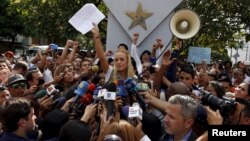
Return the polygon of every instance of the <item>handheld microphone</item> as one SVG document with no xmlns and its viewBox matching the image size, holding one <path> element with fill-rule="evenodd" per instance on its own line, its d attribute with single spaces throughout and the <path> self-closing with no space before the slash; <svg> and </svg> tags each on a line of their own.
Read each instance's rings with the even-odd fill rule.
<svg viewBox="0 0 250 141">
<path fill-rule="evenodd" d="M 96 87 L 97 86 L 93 83 L 90 83 L 88 86 L 88 92 L 93 93 Z"/>
<path fill-rule="evenodd" d="M 54 94 L 59 92 L 59 90 L 54 87 L 56 86 L 53 85 L 51 85 L 46 89 L 47 95 L 51 96 L 54 95 Z"/>
<path fill-rule="evenodd" d="M 96 104 L 101 98 L 98 97 L 98 95 L 99 91 L 103 88 L 100 86 L 96 88 L 93 92 L 93 101 L 94 99 L 93 104 Z"/>
<path fill-rule="evenodd" d="M 127 93 L 126 88 L 124 86 L 124 81 L 123 80 L 119 80 L 118 82 L 117 89 L 117 96 L 121 96 L 123 100 L 125 97 L 126 99 Z"/>
<path fill-rule="evenodd" d="M 106 100 L 108 101 L 104 101 L 104 103 L 107 109 L 107 115 L 106 119 L 108 120 L 109 117 L 115 114 L 115 109 L 114 100 Z M 106 96 L 109 97 L 109 96 L 111 97 L 112 97 L 112 93 L 111 95 L 112 91 L 114 93 L 116 93 L 116 84 L 114 83 L 108 83 L 110 84 L 106 85 L 107 92 L 105 93 L 108 94 L 111 94 L 108 96 L 108 95 Z"/>
<path fill-rule="evenodd" d="M 144 110 L 146 110 L 148 108 L 148 104 L 146 103 L 145 102 L 143 98 L 140 94 L 138 94 L 137 84 L 136 81 L 131 78 L 129 78 L 124 81 L 125 87 L 128 91 L 129 92 L 133 94 L 136 98 L 139 103 L 140 107 Z"/>
<path fill-rule="evenodd" d="M 93 98 L 92 94 L 88 93 L 87 92 L 84 96 L 80 97 L 79 101 L 75 108 L 73 109 L 73 113 L 76 113 L 78 110 L 79 109 L 83 107 L 84 106 L 91 104 L 91 103 L 93 99 Z"/>
<path fill-rule="evenodd" d="M 116 95 L 121 97 L 121 98 L 123 102 L 123 106 L 126 105 L 127 101 L 126 102 L 127 96 L 127 91 L 124 85 L 124 80 L 119 80 L 117 86 L 117 88 Z M 121 109 L 120 110 L 121 112 Z"/>
<path fill-rule="evenodd" d="M 142 113 L 143 113 L 141 108 L 140 107 L 138 103 L 135 103 L 131 106 L 133 107 L 129 107 L 129 111 L 128 116 L 129 119 L 133 119 L 136 118 L 142 120 Z"/>
<path fill-rule="evenodd" d="M 83 95 L 87 92 L 89 84 L 85 81 L 83 81 L 78 85 L 77 89 L 74 90 L 75 95 L 76 93 L 76 98 L 75 99 L 70 107 L 70 112 L 72 109 Z"/>
<path fill-rule="evenodd" d="M 93 71 L 91 72 L 97 73 L 99 71 L 99 67 L 97 65 L 93 65 L 91 69 Z"/>
</svg>

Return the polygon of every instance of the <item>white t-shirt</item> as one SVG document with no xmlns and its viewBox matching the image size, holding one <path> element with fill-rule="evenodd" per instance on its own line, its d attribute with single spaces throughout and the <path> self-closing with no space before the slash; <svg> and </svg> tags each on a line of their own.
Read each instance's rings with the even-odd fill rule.
<svg viewBox="0 0 250 141">
<path fill-rule="evenodd" d="M 113 69 L 113 67 L 109 65 L 109 69 L 108 70 L 105 74 L 105 82 L 106 84 L 109 80 L 111 76 Z"/>
<path fill-rule="evenodd" d="M 52 73 L 49 69 L 45 69 L 43 73 L 43 77 L 45 81 L 45 83 L 48 83 L 54 80 L 52 74 Z"/>
</svg>

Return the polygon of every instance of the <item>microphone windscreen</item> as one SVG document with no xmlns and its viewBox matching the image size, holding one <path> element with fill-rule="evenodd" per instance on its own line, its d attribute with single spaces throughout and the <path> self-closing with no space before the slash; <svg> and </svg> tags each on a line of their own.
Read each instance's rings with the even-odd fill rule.
<svg viewBox="0 0 250 141">
<path fill-rule="evenodd" d="M 87 83 L 89 82 L 83 81 L 78 85 L 78 86 L 76 90 L 73 92 L 77 95 L 82 96 L 87 92 L 89 84 Z"/>
<path fill-rule="evenodd" d="M 124 86 L 124 80 L 121 79 L 118 81 L 118 85 L 120 85 Z"/>
<path fill-rule="evenodd" d="M 92 94 L 88 93 L 86 94 L 82 97 L 81 98 L 81 103 L 85 104 L 86 105 L 92 104 L 91 103 L 93 99 L 93 98 Z"/>
<path fill-rule="evenodd" d="M 57 100 L 56 99 L 57 103 L 54 109 L 58 109 L 62 107 L 65 103 L 67 101 L 66 97 L 61 96 L 61 98 L 60 96 Z"/>
<path fill-rule="evenodd" d="M 116 92 L 117 88 L 115 83 L 114 82 L 110 83 L 103 87 L 106 88 L 108 92 Z"/>
<path fill-rule="evenodd" d="M 126 97 L 127 96 L 127 92 L 125 87 L 123 86 L 125 85 L 118 85 L 117 88 L 117 93 L 116 91 L 117 95 L 117 96 Z"/>
<path fill-rule="evenodd" d="M 99 92 L 100 89 L 101 91 L 102 87 L 100 85 L 98 88 L 97 86 L 93 93 L 94 96 L 97 96 Z"/>
<path fill-rule="evenodd" d="M 91 68 L 94 73 L 97 73 L 99 71 L 99 67 L 97 65 L 93 65 L 95 66 L 91 66 L 93 67 Z"/>
<path fill-rule="evenodd" d="M 121 110 L 121 111 L 125 118 L 126 117 L 127 119 L 129 112 L 129 106 L 127 105 L 125 106 L 123 106 Z"/>
<path fill-rule="evenodd" d="M 37 93 L 35 93 L 34 97 L 37 99 L 39 99 L 45 96 L 47 92 L 46 90 L 42 90 L 38 91 Z"/>
<path fill-rule="evenodd" d="M 72 87 L 62 94 L 62 96 L 64 96 L 67 100 L 75 96 L 75 93 L 74 92 L 77 87 L 76 86 L 72 86 Z"/>
<path fill-rule="evenodd" d="M 124 85 L 127 90 L 131 90 L 131 91 L 136 89 L 136 85 L 137 85 L 136 81 L 131 78 L 127 78 L 124 82 Z"/>
<path fill-rule="evenodd" d="M 97 86 L 93 83 L 90 83 L 88 87 L 88 91 L 92 93 L 93 91 L 94 93 L 94 91 L 96 87 Z"/>
</svg>

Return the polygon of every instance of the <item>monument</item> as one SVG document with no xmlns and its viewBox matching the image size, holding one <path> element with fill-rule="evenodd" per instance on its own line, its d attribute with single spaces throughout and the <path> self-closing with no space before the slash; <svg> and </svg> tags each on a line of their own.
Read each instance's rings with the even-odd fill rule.
<svg viewBox="0 0 250 141">
<path fill-rule="evenodd" d="M 168 46 L 165 46 L 169 43 L 173 36 L 170 30 L 170 22 L 172 15 L 176 12 L 176 8 L 183 0 L 104 0 L 105 4 L 109 9 L 108 18 L 107 35 L 106 50 L 111 50 L 115 52 L 117 48 L 120 43 L 124 43 L 128 45 L 129 50 L 132 42 L 133 33 L 139 33 L 140 35 L 137 43 L 138 51 L 139 56 L 145 49 L 151 51 L 156 38 L 161 38 L 163 42 L 165 48 Z"/>
</svg>

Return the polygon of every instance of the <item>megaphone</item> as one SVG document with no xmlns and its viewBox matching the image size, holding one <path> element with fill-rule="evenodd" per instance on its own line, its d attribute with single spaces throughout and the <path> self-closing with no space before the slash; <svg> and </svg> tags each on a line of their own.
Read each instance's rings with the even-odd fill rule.
<svg viewBox="0 0 250 141">
<path fill-rule="evenodd" d="M 177 11 L 172 17 L 170 23 L 170 29 L 171 31 L 174 35 L 175 36 L 180 39 L 188 39 L 194 36 L 199 31 L 200 25 L 201 24 L 198 15 L 194 12 L 190 10 L 185 9 L 183 10 Z"/>
</svg>

